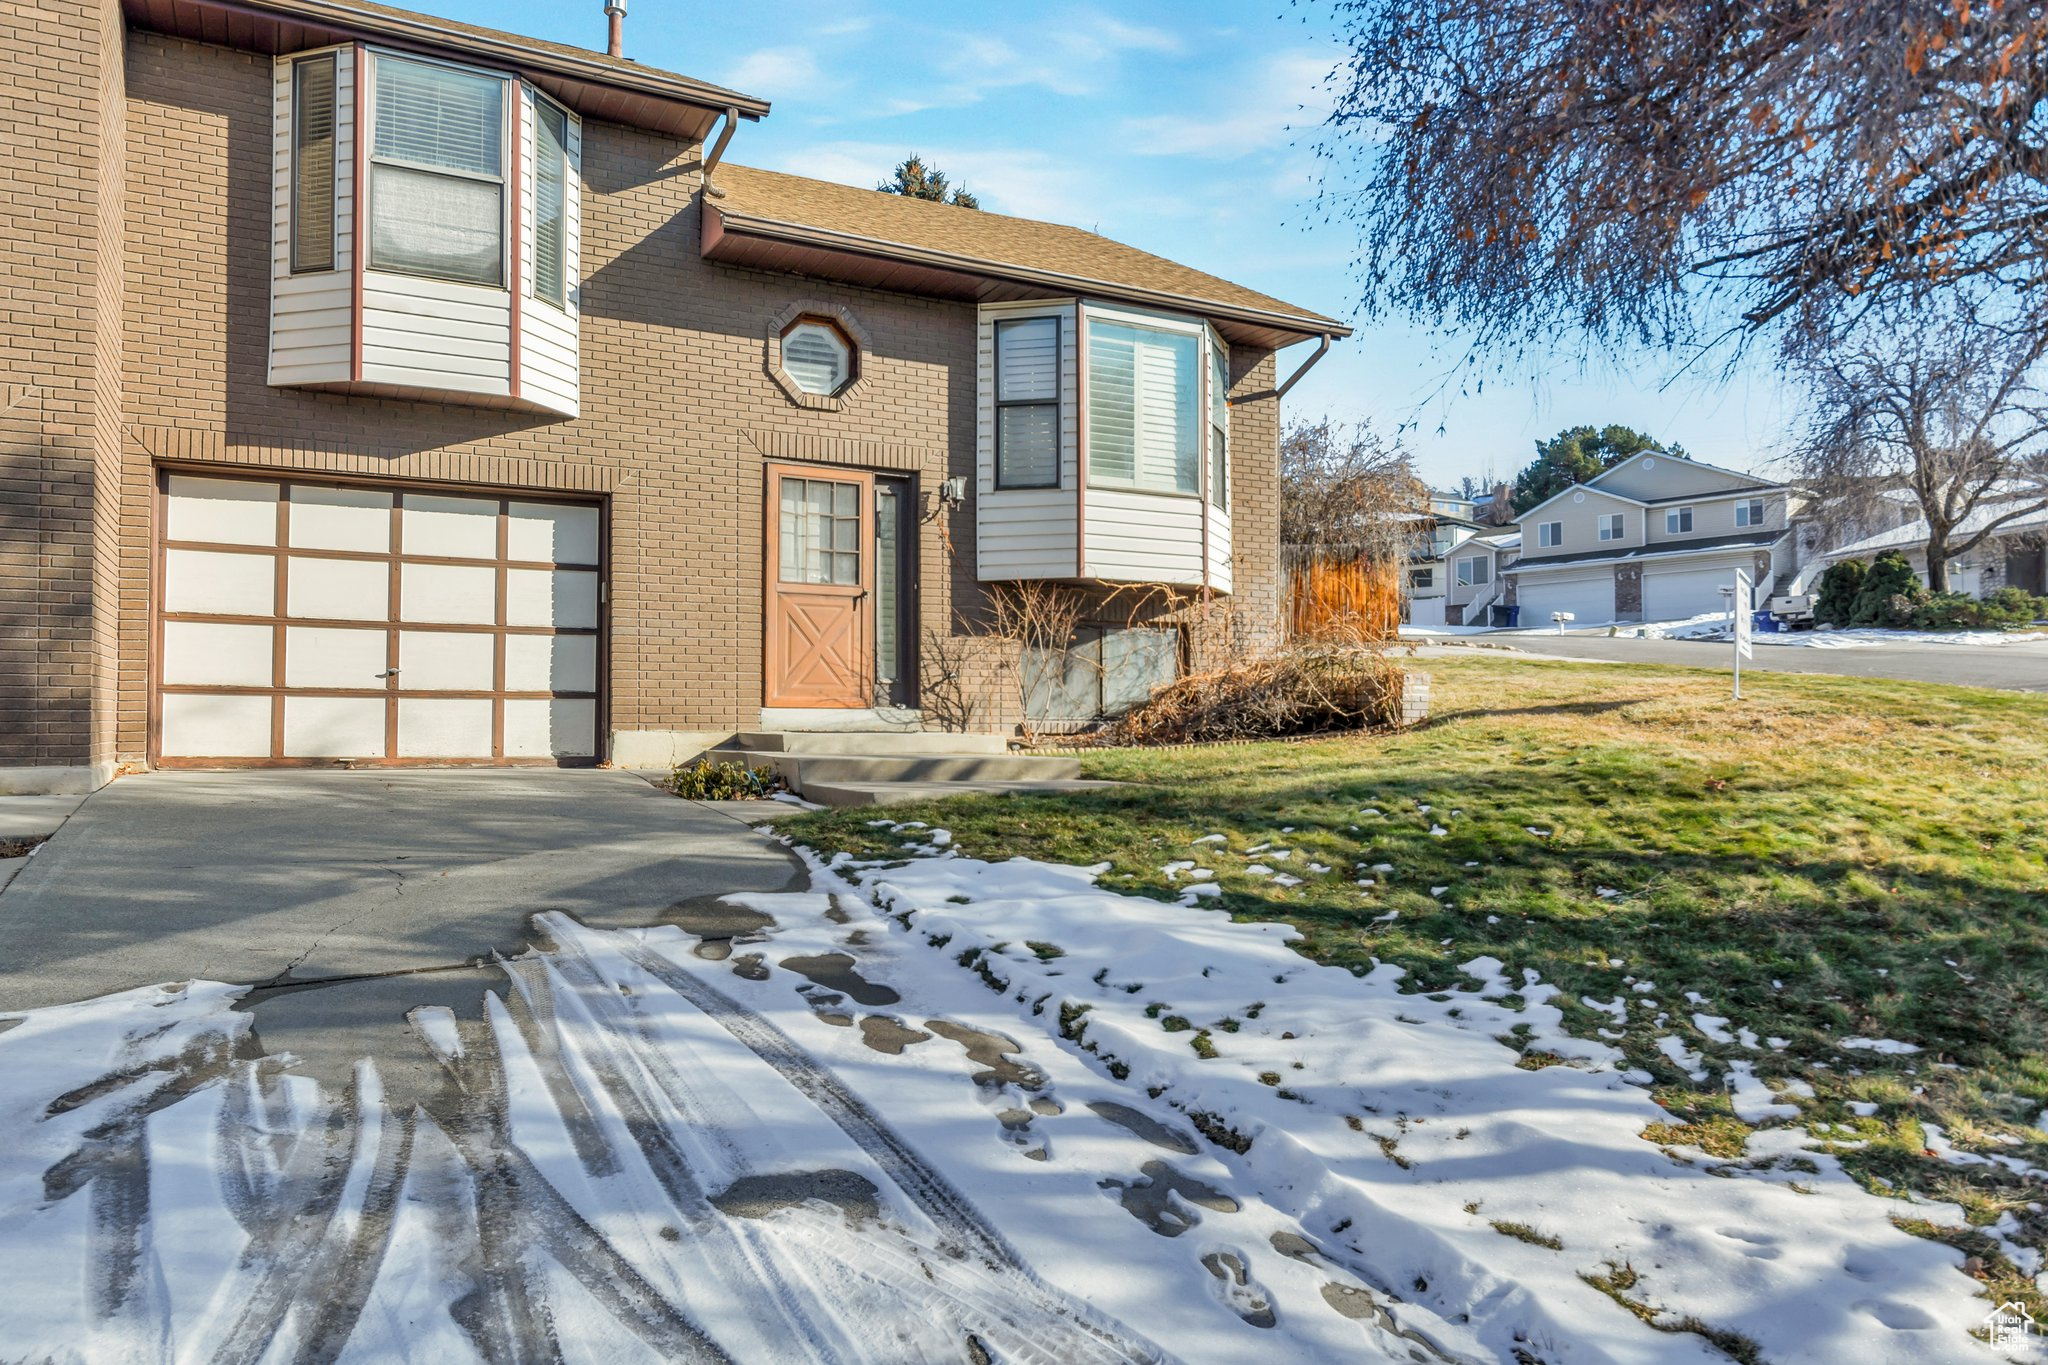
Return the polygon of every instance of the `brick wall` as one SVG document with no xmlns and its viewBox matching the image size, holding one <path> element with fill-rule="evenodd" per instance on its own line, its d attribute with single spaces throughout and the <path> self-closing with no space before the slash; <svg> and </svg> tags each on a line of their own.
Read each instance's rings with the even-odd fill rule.
<svg viewBox="0 0 2048 1365">
<path fill-rule="evenodd" d="M 949 475 L 974 475 L 974 307 L 716 265 L 700 258 L 694 149 L 674 140 L 596 121 L 585 123 L 581 418 L 570 420 L 516 412 L 274 389 L 265 385 L 271 133 L 269 59 L 140 32 L 128 44 L 125 414 L 128 425 L 120 499 L 119 750 L 136 757 L 146 742 L 152 464 L 170 461 L 382 477 L 409 477 L 606 494 L 611 516 L 611 719 L 614 729 L 729 729 L 757 725 L 761 706 L 764 466 L 769 460 L 806 460 L 916 473 L 927 497 Z M 871 338 L 861 389 L 836 412 L 798 405 L 768 374 L 766 334 L 778 314 L 807 297 L 848 309 Z M 1268 629 L 1277 612 L 1277 404 L 1262 401 L 1234 413 L 1239 596 Z M 976 608 L 972 506 L 937 515 L 923 525 L 922 613 L 925 630 L 949 637 Z M 1271 387 L 1271 355 L 1233 356 L 1237 390 Z"/>
<path fill-rule="evenodd" d="M 112 0 L 54 0 L 13 16 L 8 38 L 0 43 L 0 74 L 8 93 L 0 103 L 0 144 L 7 148 L 0 184 L 0 269 L 9 285 L 0 295 L 0 769 L 73 769 L 79 782 L 96 756 L 91 708 L 95 668 L 93 514 L 96 464 L 112 465 L 101 451 L 118 427 L 117 333 L 107 305 L 121 295 L 118 274 L 110 275 L 120 224 L 108 222 L 109 193 L 119 149 L 120 19 Z"/>
</svg>

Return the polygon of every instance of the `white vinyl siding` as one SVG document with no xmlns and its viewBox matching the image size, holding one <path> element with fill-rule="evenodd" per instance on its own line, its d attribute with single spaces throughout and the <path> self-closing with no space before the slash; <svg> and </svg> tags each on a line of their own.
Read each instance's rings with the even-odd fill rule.
<svg viewBox="0 0 2048 1365">
<path fill-rule="evenodd" d="M 1153 493 L 1090 486 L 1087 503 L 1085 577 L 1114 582 L 1157 583 L 1190 586 L 1204 583 L 1203 505 L 1199 499 L 1164 496 Z"/>
<path fill-rule="evenodd" d="M 1199 489 L 1198 337 L 1192 335 L 1094 319 L 1089 322 L 1089 480 L 1092 487 L 1122 487 L 1157 493 L 1196 494 Z"/>
<path fill-rule="evenodd" d="M 977 467 L 976 488 L 977 572 L 982 581 L 1072 578 L 1079 575 L 1078 434 L 1079 359 L 1075 304 L 985 306 L 979 318 L 977 345 Z M 1058 485 L 1038 489 L 998 488 L 996 476 L 997 422 L 997 325 L 1003 321 L 1055 317 L 1059 320 L 1058 389 L 1059 394 Z"/>
<path fill-rule="evenodd" d="M 503 285 L 505 276 L 504 130 L 507 83 L 503 78 L 380 53 L 373 57 L 370 225 L 370 264 L 374 269 L 480 285 Z"/>
<path fill-rule="evenodd" d="M 1000 490 L 1056 488 L 1060 480 L 1060 395 L 1061 321 L 1057 316 L 1001 320 L 996 323 L 996 380 L 995 483 Z"/>
</svg>

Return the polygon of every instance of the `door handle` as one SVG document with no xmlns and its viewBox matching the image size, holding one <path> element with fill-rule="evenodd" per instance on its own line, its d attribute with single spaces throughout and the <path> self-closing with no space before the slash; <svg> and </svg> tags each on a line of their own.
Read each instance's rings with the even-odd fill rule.
<svg viewBox="0 0 2048 1365">
<path fill-rule="evenodd" d="M 395 669 L 389 669 L 376 675 L 380 680 L 398 676 L 400 670 Z"/>
</svg>

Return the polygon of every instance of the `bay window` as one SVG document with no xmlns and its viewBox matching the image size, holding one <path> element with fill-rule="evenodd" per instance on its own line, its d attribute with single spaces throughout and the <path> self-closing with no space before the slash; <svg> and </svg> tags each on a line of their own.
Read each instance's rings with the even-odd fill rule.
<svg viewBox="0 0 2048 1365">
<path fill-rule="evenodd" d="M 1199 337 L 1191 334 L 1093 318 L 1089 320 L 1088 410 L 1089 482 L 1094 485 L 1173 494 L 1198 495 L 1200 474 Z"/>
<path fill-rule="evenodd" d="M 1060 427 L 1059 394 L 1060 318 L 1054 316 L 999 321 L 995 326 L 996 374 L 995 486 L 999 489 L 1040 489 L 1060 486 Z"/>
<path fill-rule="evenodd" d="M 502 78 L 379 53 L 375 58 L 369 216 L 369 264 L 372 269 L 488 286 L 503 286 L 505 276 L 504 131 L 508 82 Z"/>
</svg>

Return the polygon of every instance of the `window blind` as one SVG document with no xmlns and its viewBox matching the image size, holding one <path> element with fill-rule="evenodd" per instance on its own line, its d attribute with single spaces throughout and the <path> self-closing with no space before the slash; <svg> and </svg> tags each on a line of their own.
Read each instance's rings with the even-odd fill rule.
<svg viewBox="0 0 2048 1365">
<path fill-rule="evenodd" d="M 294 93 L 292 143 L 292 269 L 295 273 L 329 271 L 335 268 L 337 60 L 333 54 L 297 61 L 293 68 Z"/>
<path fill-rule="evenodd" d="M 1198 341 L 1194 336 L 1091 320 L 1089 338 L 1089 482 L 1164 492 L 1197 493 L 1199 483 Z"/>
<path fill-rule="evenodd" d="M 502 79 L 379 54 L 375 62 L 374 121 L 369 264 L 372 268 L 485 285 L 502 285 L 504 278 L 503 124 L 506 82 Z"/>
<path fill-rule="evenodd" d="M 1060 482 L 1059 383 L 1060 324 L 1056 317 L 1004 320 L 996 323 L 996 386 L 997 414 L 996 483 L 998 488 L 1057 488 Z"/>
<path fill-rule="evenodd" d="M 820 395 L 833 395 L 841 389 L 847 378 L 847 355 L 845 347 L 823 327 L 813 324 L 795 327 L 783 339 L 781 348 L 783 369 L 803 392 Z"/>
<path fill-rule="evenodd" d="M 1211 350 L 1210 421 L 1211 425 L 1210 472 L 1210 495 L 1213 506 L 1227 510 L 1229 502 L 1228 471 L 1228 370 L 1224 351 L 1218 346 Z"/>
<path fill-rule="evenodd" d="M 567 297 L 567 251 L 568 117 L 565 111 L 545 101 L 534 100 L 534 195 L 535 203 L 534 248 L 535 268 L 534 295 L 566 309 Z"/>
</svg>

